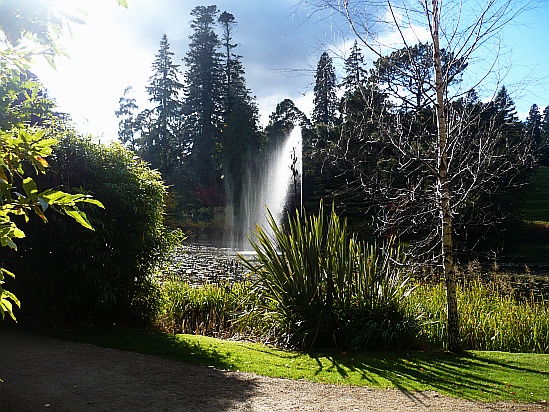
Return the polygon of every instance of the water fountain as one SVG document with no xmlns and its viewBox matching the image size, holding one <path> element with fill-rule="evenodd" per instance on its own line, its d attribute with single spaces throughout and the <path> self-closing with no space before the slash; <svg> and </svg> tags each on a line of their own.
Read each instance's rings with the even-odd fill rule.
<svg viewBox="0 0 549 412">
<path fill-rule="evenodd" d="M 246 170 L 242 194 L 238 207 L 239 213 L 232 218 L 232 230 L 229 236 L 228 242 L 231 248 L 241 251 L 250 251 L 251 247 L 247 237 L 254 231 L 256 225 L 260 225 L 263 229 L 268 229 L 267 208 L 277 223 L 282 221 L 287 210 L 301 206 L 302 156 L 302 135 L 301 128 L 296 126 L 287 136 L 278 143 L 274 144 L 259 170 Z M 235 209 L 229 207 L 230 212 Z"/>
<path fill-rule="evenodd" d="M 248 238 L 258 224 L 268 232 L 267 207 L 277 223 L 281 223 L 287 211 L 301 207 L 302 158 L 302 136 L 301 127 L 295 126 L 291 132 L 278 142 L 274 143 L 266 156 L 261 159 L 259 168 L 243 167 L 243 189 L 239 200 L 229 192 L 229 203 L 226 207 L 226 226 L 231 229 L 224 236 L 220 235 L 219 242 L 198 242 L 194 244 L 186 242 L 175 253 L 167 273 L 176 274 L 192 284 L 200 284 L 206 282 L 236 281 L 242 278 L 244 272 L 236 257 L 235 251 L 245 254 L 253 251 Z"/>
</svg>

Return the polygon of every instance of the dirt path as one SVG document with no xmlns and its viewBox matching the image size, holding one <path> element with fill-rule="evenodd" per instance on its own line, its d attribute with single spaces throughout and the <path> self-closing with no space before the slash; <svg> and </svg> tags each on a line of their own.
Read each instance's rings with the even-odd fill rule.
<svg viewBox="0 0 549 412">
<path fill-rule="evenodd" d="M 66 411 L 76 412 L 85 411 L 189 411 L 193 412 L 250 411 L 467 411 L 549 411 L 549 408 L 538 405 L 503 404 L 482 404 L 440 396 L 434 392 L 408 393 L 400 391 L 329 385 L 308 382 L 269 378 L 248 374 L 222 371 L 211 368 L 192 365 L 151 356 L 97 347 L 92 345 L 56 340 L 9 329 L 0 331 L 0 375 L 4 381 L 0 388 L 0 412 Z"/>
</svg>

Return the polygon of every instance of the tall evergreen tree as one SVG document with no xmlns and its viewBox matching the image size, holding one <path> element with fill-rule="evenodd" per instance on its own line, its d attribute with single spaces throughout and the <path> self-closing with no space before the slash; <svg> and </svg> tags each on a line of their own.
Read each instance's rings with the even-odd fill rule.
<svg viewBox="0 0 549 412">
<path fill-rule="evenodd" d="M 525 126 L 527 138 L 531 140 L 533 146 L 536 150 L 540 148 L 541 140 L 541 127 L 542 117 L 539 108 L 537 104 L 533 104 L 530 109 L 529 114 L 526 120 Z"/>
<path fill-rule="evenodd" d="M 336 75 L 332 60 L 327 52 L 323 52 L 320 57 L 315 76 L 314 99 L 314 106 L 312 119 L 315 124 L 324 124 L 332 127 L 336 122 L 337 99 L 336 94 Z"/>
<path fill-rule="evenodd" d="M 549 166 L 549 104 L 544 108 L 540 128 L 540 142 L 541 156 L 539 162 L 540 165 L 545 166 Z"/>
<path fill-rule="evenodd" d="M 227 12 L 222 12 L 218 20 L 222 30 L 221 41 L 221 56 L 223 63 L 222 91 L 223 93 L 222 120 L 223 125 L 220 136 L 222 167 L 226 192 L 230 204 L 237 205 L 242 194 L 243 177 L 247 168 L 251 167 L 251 159 L 256 157 L 259 150 L 258 109 L 250 91 L 246 86 L 245 73 L 241 60 L 241 56 L 234 52 L 238 45 L 233 38 L 236 22 L 233 15 Z"/>
<path fill-rule="evenodd" d="M 152 65 L 153 73 L 149 79 L 149 85 L 145 88 L 150 97 L 149 101 L 155 105 L 151 112 L 153 119 L 153 126 L 147 135 L 143 136 L 143 158 L 164 174 L 169 174 L 177 162 L 181 160 L 181 154 L 175 152 L 174 148 L 179 147 L 179 130 L 181 107 L 179 96 L 182 86 L 178 81 L 179 65 L 174 64 L 172 58 L 174 54 L 171 50 L 166 33 L 161 38 L 159 50 Z"/>
<path fill-rule="evenodd" d="M 137 141 L 136 134 L 139 128 L 139 123 L 137 120 L 137 116 L 135 112 L 138 108 L 135 98 L 130 94 L 134 91 L 130 85 L 124 91 L 123 97 L 119 98 L 119 109 L 114 113 L 119 120 L 119 128 L 118 133 L 119 141 L 128 147 L 133 151 L 137 151 Z"/>
<path fill-rule="evenodd" d="M 495 112 L 486 112 L 491 115 L 500 128 L 505 139 L 501 144 L 515 143 L 523 138 L 523 126 L 518 117 L 515 104 L 514 102 L 508 93 L 506 87 L 502 86 L 495 98 L 492 105 Z"/>
<path fill-rule="evenodd" d="M 340 110 L 343 116 L 349 116 L 353 113 L 360 112 L 365 108 L 364 100 L 365 86 L 367 79 L 367 72 L 364 63 L 364 58 L 356 40 L 355 41 L 349 55 L 344 64 L 345 76 L 342 81 L 340 87 L 343 87 L 343 96 L 340 106 Z"/>
<path fill-rule="evenodd" d="M 540 127 L 540 132 L 542 136 L 545 140 L 549 139 L 549 105 L 548 105 L 544 108 L 543 112 L 543 116 L 542 121 Z"/>
<path fill-rule="evenodd" d="M 185 102 L 184 106 L 185 122 L 185 132 L 192 143 L 192 167 L 196 174 L 196 181 L 197 185 L 213 187 L 219 184 L 220 172 L 220 163 L 217 151 L 217 145 L 219 141 L 220 119 L 222 104 L 222 77 L 223 69 L 218 48 L 220 44 L 218 36 L 215 32 L 216 18 L 219 12 L 216 6 L 197 6 L 191 12 L 192 20 L 190 26 L 194 31 L 190 38 L 189 50 L 184 60 L 187 69 L 185 75 Z"/>
</svg>

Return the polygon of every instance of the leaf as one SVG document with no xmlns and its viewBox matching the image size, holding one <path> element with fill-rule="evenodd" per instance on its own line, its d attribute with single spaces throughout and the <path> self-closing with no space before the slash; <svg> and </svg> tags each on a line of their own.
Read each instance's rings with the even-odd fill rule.
<svg viewBox="0 0 549 412">
<path fill-rule="evenodd" d="M 15 275 L 11 272 L 4 268 L 0 268 L 0 272 L 3 274 L 5 274 L 13 278 L 15 278 Z"/>
<path fill-rule="evenodd" d="M 33 179 L 29 177 L 28 177 L 23 180 L 23 188 L 25 192 L 32 202 L 33 201 L 37 199 L 37 197 L 38 191 L 37 186 Z"/>
<path fill-rule="evenodd" d="M 39 155 L 35 155 L 34 157 L 37 162 L 45 168 L 49 166 L 48 162 L 41 156 Z"/>
<path fill-rule="evenodd" d="M 126 0 L 116 0 L 119 5 L 123 7 L 128 8 L 128 1 Z"/>
<path fill-rule="evenodd" d="M 85 213 L 77 209 L 76 210 L 72 210 L 64 209 L 63 211 L 69 216 L 73 218 L 80 224 L 84 227 L 91 230 L 95 230 L 94 229 L 89 222 Z"/>
</svg>

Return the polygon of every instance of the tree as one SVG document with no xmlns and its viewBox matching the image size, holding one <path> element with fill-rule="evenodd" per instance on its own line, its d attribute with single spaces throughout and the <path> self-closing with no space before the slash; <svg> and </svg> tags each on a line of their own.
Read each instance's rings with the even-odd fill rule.
<svg viewBox="0 0 549 412">
<path fill-rule="evenodd" d="M 542 116 L 538 107 L 537 104 L 533 104 L 530 109 L 528 116 L 525 123 L 525 127 L 527 136 L 532 142 L 533 146 L 537 149 L 539 149 L 541 144 L 541 132 Z"/>
<path fill-rule="evenodd" d="M 119 100 L 119 110 L 115 111 L 115 115 L 119 118 L 119 128 L 118 133 L 119 141 L 135 152 L 138 148 L 138 143 L 136 135 L 140 127 L 135 111 L 138 109 L 135 98 L 130 96 L 133 91 L 132 86 L 128 86 L 124 91 L 124 95 Z"/>
<path fill-rule="evenodd" d="M 191 168 L 195 171 L 197 184 L 206 187 L 212 187 L 219 184 L 220 171 L 219 156 L 217 152 L 217 144 L 219 140 L 220 116 L 222 105 L 220 98 L 223 94 L 221 81 L 223 70 L 218 50 L 219 44 L 219 39 L 214 29 L 217 15 L 219 12 L 216 6 L 197 6 L 190 12 L 193 19 L 190 25 L 194 32 L 190 37 L 191 42 L 186 57 L 183 59 L 186 65 L 184 94 L 185 100 L 183 111 L 185 118 L 184 128 L 192 146 Z"/>
<path fill-rule="evenodd" d="M 44 213 L 50 222 L 47 226 L 36 222 L 28 222 L 28 238 L 20 240 L 20 250 L 6 258 L 18 271 L 17 294 L 25 301 L 24 319 L 38 320 L 42 323 L 96 324 L 122 324 L 136 326 L 148 326 L 158 307 L 158 293 L 152 275 L 176 236 L 164 227 L 166 187 L 158 171 L 153 170 L 130 151 L 115 143 L 108 147 L 95 143 L 72 132 L 67 132 L 52 152 L 49 173 L 37 179 L 38 184 L 69 188 L 75 187 L 102 200 L 105 209 L 85 208 L 87 216 L 95 231 L 86 230 L 65 219 L 60 219 L 48 209 Z M 39 264 L 42 270 L 35 271 Z"/>
<path fill-rule="evenodd" d="M 349 55 L 345 60 L 344 66 L 345 74 L 340 86 L 343 88 L 343 96 L 340 106 L 340 110 L 343 117 L 352 115 L 352 113 L 360 113 L 365 106 L 362 101 L 364 96 L 363 94 L 368 76 L 367 70 L 365 68 L 364 57 L 361 50 L 358 46 L 358 43 L 355 39 Z"/>
<path fill-rule="evenodd" d="M 481 46 L 485 46 L 498 30 L 511 20 L 518 12 L 511 1 L 479 3 L 467 2 L 467 8 L 456 2 L 443 3 L 439 0 L 420 2 L 399 2 L 390 0 L 383 4 L 367 1 L 343 2 L 322 1 L 315 3 L 323 7 L 328 4 L 345 15 L 354 33 L 364 46 L 379 58 L 383 58 L 384 46 L 376 32 L 387 30 L 396 31 L 407 55 L 412 55 L 414 48 L 410 45 L 408 33 L 417 33 L 421 30 L 428 33 L 430 57 L 422 60 L 431 74 L 423 79 L 424 84 L 415 84 L 419 71 L 408 65 L 417 60 L 411 59 L 398 72 L 411 86 L 410 91 L 421 97 L 425 91 L 431 92 L 426 102 L 415 99 L 415 107 L 427 105 L 428 112 L 417 110 L 412 113 L 388 107 L 383 116 L 376 119 L 376 134 L 362 137 L 364 141 L 375 139 L 388 142 L 395 156 L 390 157 L 393 167 L 407 169 L 408 173 L 397 176 L 400 186 L 380 185 L 393 190 L 385 192 L 386 198 L 398 194 L 391 205 L 380 218 L 398 218 L 406 215 L 406 208 L 409 203 L 423 204 L 422 214 L 407 217 L 431 222 L 433 229 L 427 236 L 435 241 L 430 249 L 444 273 L 447 302 L 447 348 L 452 351 L 459 351 L 461 347 L 456 289 L 454 217 L 458 214 L 458 207 L 472 201 L 471 195 L 490 189 L 489 184 L 495 181 L 495 175 L 482 174 L 484 166 L 497 159 L 499 138 L 504 130 L 484 123 L 483 134 L 476 137 L 474 146 L 469 144 L 472 131 L 479 129 L 479 121 L 482 117 L 478 110 L 482 105 L 453 104 L 474 89 L 474 85 L 465 91 L 458 87 L 452 87 L 455 77 Z M 516 167 L 507 161 L 499 163 L 500 172 L 509 173 Z M 399 87 L 393 87 L 391 96 L 393 101 L 404 101 Z M 532 157 L 527 151 L 522 158 L 521 171 L 530 166 Z M 508 139 L 508 150 L 522 149 Z M 455 161 L 459 150 L 461 161 Z M 408 131 L 412 132 L 414 139 L 410 139 Z M 369 187 L 365 180 L 362 187 Z M 446 53 L 448 61 L 443 60 Z M 414 118 L 406 119 L 410 114 Z"/>
<path fill-rule="evenodd" d="M 169 174 L 173 168 L 175 163 L 180 162 L 182 155 L 179 143 L 179 130 L 181 111 L 181 104 L 179 98 L 179 93 L 183 86 L 178 82 L 179 66 L 174 64 L 172 60 L 173 52 L 171 52 L 167 36 L 165 33 L 161 38 L 159 50 L 152 65 L 153 73 L 149 79 L 149 85 L 145 88 L 149 96 L 149 101 L 155 105 L 148 114 L 154 119 L 152 127 L 142 139 L 143 143 L 142 152 L 143 158 L 165 175 Z"/>
<path fill-rule="evenodd" d="M 333 126 L 336 122 L 337 97 L 336 96 L 336 75 L 332 60 L 327 52 L 323 52 L 320 57 L 315 75 L 314 98 L 313 102 L 314 104 L 312 119 L 315 124 L 324 124 L 328 126 Z"/>
<path fill-rule="evenodd" d="M 221 42 L 221 57 L 224 67 L 222 81 L 222 105 L 220 138 L 222 173 L 227 199 L 227 208 L 226 215 L 229 221 L 227 223 L 232 226 L 239 221 L 241 212 L 239 208 L 242 200 L 244 180 L 248 169 L 253 168 L 253 160 L 259 154 L 260 144 L 260 136 L 258 128 L 258 109 L 250 90 L 246 87 L 245 73 L 241 60 L 241 56 L 233 52 L 238 46 L 233 37 L 236 23 L 233 15 L 225 11 L 219 17 L 218 21 L 222 29 Z"/>
<path fill-rule="evenodd" d="M 549 105 L 547 105 L 543 111 L 543 114 L 540 126 L 540 138 L 542 151 L 540 161 L 540 165 L 545 166 L 549 166 Z"/>
<path fill-rule="evenodd" d="M 435 91 L 433 87 L 433 78 L 434 80 L 432 46 L 427 43 L 419 43 L 412 46 L 402 48 L 393 52 L 387 56 L 382 56 L 375 61 L 371 76 L 375 77 L 372 81 L 383 86 L 386 93 L 399 98 L 404 108 L 418 110 L 433 102 Z M 468 63 L 461 59 L 455 59 L 452 52 L 441 49 L 440 53 L 441 69 L 449 86 L 460 81 L 459 75 L 466 69 Z"/>
</svg>

